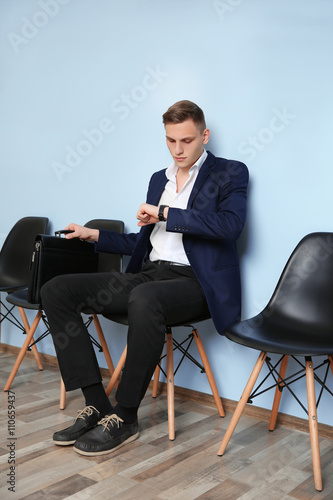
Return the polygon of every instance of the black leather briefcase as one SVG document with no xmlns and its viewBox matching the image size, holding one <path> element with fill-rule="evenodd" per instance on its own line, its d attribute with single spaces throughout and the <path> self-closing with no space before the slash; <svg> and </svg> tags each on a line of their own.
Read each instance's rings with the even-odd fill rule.
<svg viewBox="0 0 333 500">
<path fill-rule="evenodd" d="M 57 231 L 55 236 L 40 234 L 36 236 L 31 262 L 31 274 L 28 289 L 27 299 L 29 303 L 37 304 L 41 303 L 40 291 L 44 283 L 56 276 L 65 274 L 78 273 L 86 273 L 97 272 L 98 268 L 98 253 L 95 252 L 94 243 L 85 241 L 76 238 L 68 240 L 60 237 L 61 233 L 65 233 L 67 231 Z"/>
</svg>

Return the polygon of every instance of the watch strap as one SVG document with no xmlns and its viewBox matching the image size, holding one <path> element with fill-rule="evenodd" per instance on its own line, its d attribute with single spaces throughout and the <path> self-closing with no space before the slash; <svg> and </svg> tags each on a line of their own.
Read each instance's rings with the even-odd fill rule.
<svg viewBox="0 0 333 500">
<path fill-rule="evenodd" d="M 160 205 L 158 211 L 158 215 L 159 221 L 161 221 L 162 222 L 167 220 L 164 217 L 164 209 L 169 206 L 167 205 Z"/>
</svg>

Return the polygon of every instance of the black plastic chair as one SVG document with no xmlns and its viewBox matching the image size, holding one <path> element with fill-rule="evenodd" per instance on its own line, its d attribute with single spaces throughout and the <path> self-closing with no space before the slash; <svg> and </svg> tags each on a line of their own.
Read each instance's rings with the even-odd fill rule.
<svg viewBox="0 0 333 500">
<path fill-rule="evenodd" d="M 36 235 L 41 233 L 45 233 L 48 225 L 48 218 L 44 217 L 35 217 L 34 216 L 21 218 L 12 228 L 5 240 L 0 253 L 0 292 L 4 292 L 8 294 L 28 286 L 29 281 L 30 265 L 32 252 Z M 9 308 L 0 300 L 0 326 L 5 319 L 25 333 L 25 328 L 16 317 L 13 313 L 14 305 Z M 38 365 L 42 364 L 35 348 L 34 353 Z M 5 309 L 2 314 L 1 309 Z"/>
<path fill-rule="evenodd" d="M 251 402 L 268 378 L 274 377 L 274 384 L 266 389 L 276 388 L 269 430 L 274 431 L 282 391 L 286 389 L 294 396 L 308 414 L 313 466 L 315 488 L 319 491 L 323 490 L 321 470 L 317 415 L 317 406 L 324 389 L 333 395 L 326 384 L 329 368 L 333 369 L 333 233 L 318 232 L 307 235 L 300 241 L 287 262 L 273 295 L 265 309 L 253 318 L 237 323 L 226 330 L 225 336 L 234 342 L 261 351 L 252 373 L 224 436 L 218 451 L 219 456 L 223 455 L 244 409 L 247 403 Z M 308 410 L 300 401 L 290 386 L 294 381 L 306 376 Z M 296 360 L 300 370 L 290 376 L 285 377 L 289 355 Z M 269 372 L 257 389 L 253 391 L 254 386 L 265 361 Z M 281 358 L 274 366 L 267 354 L 268 352 L 280 354 Z M 312 358 L 317 356 L 325 356 L 324 361 L 320 360 L 315 369 Z M 321 380 L 317 371 L 322 365 L 327 365 Z M 316 403 L 315 380 L 320 386 L 320 394 Z M 301 356 L 305 358 L 304 364 L 297 359 Z"/>
<path fill-rule="evenodd" d="M 209 319 L 210 315 L 206 317 L 192 317 L 191 322 L 174 324 L 166 326 L 166 354 L 161 356 L 161 360 L 155 370 L 152 394 L 154 398 L 157 396 L 160 372 L 162 369 L 167 381 L 168 422 L 168 431 L 170 440 L 175 440 L 175 435 L 174 396 L 174 377 L 184 359 L 187 358 L 198 367 L 199 367 L 202 373 L 205 373 L 209 382 L 217 409 L 220 416 L 224 418 L 225 414 L 212 371 L 205 351 L 198 331 L 191 323 L 197 323 Z M 126 346 L 114 371 L 110 381 L 106 389 L 106 394 L 109 396 L 113 388 L 117 382 L 126 361 L 127 347 Z M 181 326 L 190 327 L 192 331 L 183 342 L 179 342 L 173 337 L 172 328 Z M 118 314 L 112 315 L 105 315 L 106 318 L 119 324 L 128 326 L 128 321 L 127 316 Z M 202 362 L 202 366 L 189 352 L 189 348 L 194 338 Z M 174 368 L 173 352 L 178 349 L 182 356 L 175 370 Z M 166 373 L 161 366 L 161 361 L 166 356 Z"/>
<path fill-rule="evenodd" d="M 5 385 L 4 391 L 8 391 L 15 377 L 21 363 L 27 351 L 35 347 L 35 345 L 49 334 L 49 326 L 41 304 L 32 304 L 27 301 L 27 288 L 17 291 L 7 296 L 6 300 L 13 305 L 17 306 L 24 321 L 26 333 L 26 339 L 18 355 L 11 373 Z M 96 315 L 93 315 L 88 318 L 87 323 L 88 328 L 92 321 L 94 321 L 101 345 L 91 337 L 94 344 L 103 352 L 111 374 L 114 369 L 112 361 L 103 333 Z M 98 272 L 103 272 L 109 270 L 121 270 L 122 264 L 122 257 L 115 254 L 99 254 Z M 111 230 L 119 232 L 124 232 L 124 225 L 123 221 L 103 219 L 95 219 L 86 223 L 85 226 L 90 228 Z M 25 309 L 38 311 L 30 327 L 26 317 Z M 41 320 L 44 324 L 45 330 L 34 342 L 33 336 Z M 60 409 L 65 408 L 65 393 L 63 384 L 61 384 Z"/>
</svg>

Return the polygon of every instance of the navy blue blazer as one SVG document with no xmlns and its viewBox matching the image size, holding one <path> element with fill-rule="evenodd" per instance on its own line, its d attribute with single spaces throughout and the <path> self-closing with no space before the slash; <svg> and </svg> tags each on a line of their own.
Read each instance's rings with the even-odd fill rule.
<svg viewBox="0 0 333 500">
<path fill-rule="evenodd" d="M 240 235 L 245 224 L 248 175 L 247 167 L 243 163 L 216 157 L 208 151 L 208 156 L 200 170 L 192 190 L 186 209 L 169 208 L 166 226 L 166 230 L 183 234 L 183 245 L 189 261 L 204 291 L 211 314 L 217 331 L 222 334 L 226 327 L 240 319 L 241 307 L 241 289 L 239 263 L 236 245 L 236 241 Z M 138 272 L 142 269 L 151 248 L 149 238 L 154 224 L 142 227 L 138 233 L 124 234 L 101 230 L 96 248 L 97 252 L 112 252 L 131 256 L 126 272 Z M 149 185 L 146 202 L 153 205 L 158 205 L 167 180 L 164 169 L 152 175 Z"/>
</svg>

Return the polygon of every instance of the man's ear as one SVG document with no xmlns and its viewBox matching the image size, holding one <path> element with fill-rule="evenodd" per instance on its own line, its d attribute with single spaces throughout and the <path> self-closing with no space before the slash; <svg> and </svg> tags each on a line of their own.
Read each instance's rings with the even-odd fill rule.
<svg viewBox="0 0 333 500">
<path fill-rule="evenodd" d="M 203 133 L 203 144 L 207 144 L 209 140 L 210 135 L 210 131 L 209 129 L 205 129 Z"/>
</svg>

